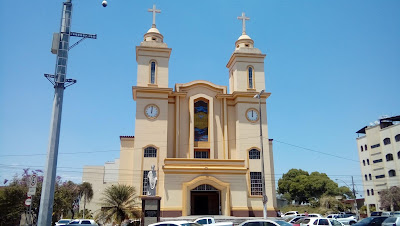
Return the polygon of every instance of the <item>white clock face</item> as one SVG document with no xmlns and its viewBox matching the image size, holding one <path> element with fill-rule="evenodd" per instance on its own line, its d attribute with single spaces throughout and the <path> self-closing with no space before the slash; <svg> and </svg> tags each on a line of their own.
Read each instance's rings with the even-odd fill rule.
<svg viewBox="0 0 400 226">
<path fill-rule="evenodd" d="M 259 113 L 256 109 L 252 108 L 250 109 L 248 109 L 246 113 L 246 117 L 250 122 L 254 122 L 258 121 L 259 117 Z"/>
<path fill-rule="evenodd" d="M 149 119 L 154 119 L 158 117 L 159 113 L 159 109 L 158 106 L 154 105 L 155 104 L 150 104 L 145 107 L 145 113 L 146 117 L 151 118 Z"/>
</svg>

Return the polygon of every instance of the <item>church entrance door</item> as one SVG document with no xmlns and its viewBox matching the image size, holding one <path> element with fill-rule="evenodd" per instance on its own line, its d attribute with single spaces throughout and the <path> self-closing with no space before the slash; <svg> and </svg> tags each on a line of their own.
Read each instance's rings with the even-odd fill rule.
<svg viewBox="0 0 400 226">
<path fill-rule="evenodd" d="M 219 190 L 212 186 L 207 184 L 204 184 L 199 186 L 192 190 L 191 191 L 191 215 L 221 215 L 220 192 Z"/>
</svg>

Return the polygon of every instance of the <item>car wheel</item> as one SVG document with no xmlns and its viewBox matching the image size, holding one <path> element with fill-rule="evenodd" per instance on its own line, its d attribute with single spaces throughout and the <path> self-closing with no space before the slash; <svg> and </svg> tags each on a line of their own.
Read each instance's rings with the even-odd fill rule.
<svg viewBox="0 0 400 226">
<path fill-rule="evenodd" d="M 348 223 L 350 224 L 348 225 L 352 225 L 356 223 L 357 222 L 352 221 Z"/>
</svg>

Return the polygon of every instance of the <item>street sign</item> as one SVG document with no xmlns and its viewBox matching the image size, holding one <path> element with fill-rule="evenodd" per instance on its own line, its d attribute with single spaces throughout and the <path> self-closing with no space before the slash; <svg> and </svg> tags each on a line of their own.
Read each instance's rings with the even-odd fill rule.
<svg viewBox="0 0 400 226">
<path fill-rule="evenodd" d="M 25 205 L 28 206 L 30 206 L 32 202 L 32 199 L 31 198 L 27 198 L 25 201 Z"/>
<path fill-rule="evenodd" d="M 28 197 L 34 195 L 35 195 L 36 191 L 37 183 L 37 178 L 38 180 L 37 174 L 32 174 L 30 177 L 29 186 L 27 195 Z"/>
<path fill-rule="evenodd" d="M 30 181 L 29 185 L 30 189 L 32 187 L 36 188 L 37 186 L 37 176 L 36 174 L 32 174 L 30 177 Z"/>
</svg>

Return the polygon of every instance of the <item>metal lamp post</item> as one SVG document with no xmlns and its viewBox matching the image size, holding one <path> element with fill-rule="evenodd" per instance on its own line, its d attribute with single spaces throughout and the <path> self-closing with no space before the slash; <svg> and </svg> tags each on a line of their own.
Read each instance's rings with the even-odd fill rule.
<svg viewBox="0 0 400 226">
<path fill-rule="evenodd" d="M 265 183 L 265 179 L 264 160 L 263 142 L 262 125 L 262 120 L 261 101 L 261 96 L 265 91 L 266 90 L 262 90 L 253 97 L 259 100 L 259 117 L 260 135 L 261 155 L 262 181 L 262 193 L 263 201 L 262 199 L 263 205 L 263 218 L 266 219 L 267 217 L 267 203 L 268 199 L 266 195 Z"/>
<path fill-rule="evenodd" d="M 354 206 L 356 214 L 357 220 L 359 219 L 359 213 L 357 203 L 356 192 L 354 186 L 353 175 L 352 177 L 352 190 L 354 198 Z M 340 179 L 336 179 L 337 181 L 339 180 L 343 182 L 345 185 L 346 183 L 346 186 L 350 188 L 350 187 L 345 181 Z"/>
<path fill-rule="evenodd" d="M 70 49 L 77 45 L 86 38 L 96 39 L 96 35 L 71 32 L 72 0 L 66 0 L 63 4 L 61 17 L 60 32 L 55 34 L 53 38 L 52 53 L 57 54 L 56 61 L 55 75 L 47 74 L 43 75 L 54 85 L 55 92 L 54 94 L 53 107 L 51 121 L 49 142 L 42 189 L 38 219 L 38 225 L 51 225 L 53 209 L 55 184 L 57 164 L 59 143 L 62 111 L 64 89 L 72 84 L 76 83 L 76 79 L 66 79 L 67 70 L 68 54 Z M 82 39 L 70 46 L 69 44 L 70 36 L 82 37 Z M 107 1 L 103 1 L 103 7 L 107 5 Z"/>
</svg>

